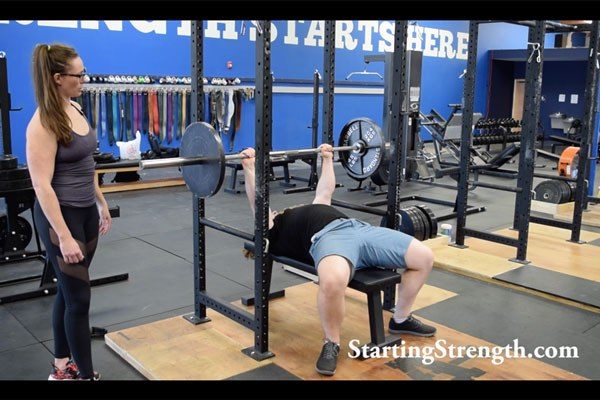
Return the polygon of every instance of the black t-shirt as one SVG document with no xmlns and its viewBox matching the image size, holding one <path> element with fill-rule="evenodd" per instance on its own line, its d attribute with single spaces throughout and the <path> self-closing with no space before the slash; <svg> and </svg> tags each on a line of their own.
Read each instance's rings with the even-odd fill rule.
<svg viewBox="0 0 600 400">
<path fill-rule="evenodd" d="M 287 209 L 282 213 L 277 215 L 274 219 L 274 224 L 269 233 L 269 250 L 272 254 L 287 257 L 310 264 L 314 263 L 309 253 L 312 236 L 334 220 L 341 218 L 349 218 L 347 216 L 332 206 L 323 204 L 311 204 Z"/>
</svg>

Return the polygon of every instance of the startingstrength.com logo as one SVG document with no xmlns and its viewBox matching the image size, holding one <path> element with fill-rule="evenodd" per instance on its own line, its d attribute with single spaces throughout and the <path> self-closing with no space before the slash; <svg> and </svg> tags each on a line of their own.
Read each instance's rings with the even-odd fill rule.
<svg viewBox="0 0 600 400">
<path fill-rule="evenodd" d="M 351 358 L 401 358 L 406 359 L 410 358 L 419 359 L 425 365 L 430 365 L 438 359 L 452 359 L 475 358 L 489 359 L 493 365 L 500 365 L 507 359 L 564 359 L 579 358 L 579 352 L 576 346 L 545 347 L 541 346 L 536 347 L 530 352 L 520 345 L 518 339 L 514 339 L 512 343 L 505 346 L 460 346 L 449 344 L 443 339 L 437 340 L 433 346 L 406 346 L 403 340 L 398 344 L 390 346 L 374 347 L 366 345 L 361 346 L 359 340 L 355 339 L 349 342 L 350 351 L 347 355 Z"/>
</svg>

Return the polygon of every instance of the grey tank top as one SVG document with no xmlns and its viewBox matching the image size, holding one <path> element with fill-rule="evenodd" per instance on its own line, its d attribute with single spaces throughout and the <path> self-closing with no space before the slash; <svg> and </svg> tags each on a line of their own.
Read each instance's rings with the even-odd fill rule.
<svg viewBox="0 0 600 400">
<path fill-rule="evenodd" d="M 94 180 L 95 170 L 95 162 L 93 158 L 93 154 L 97 146 L 95 130 L 90 127 L 88 134 L 84 136 L 79 135 L 72 131 L 71 135 L 73 139 L 67 146 L 59 143 L 55 160 L 55 167 L 53 179 L 51 184 L 57 196 L 60 205 L 81 208 L 95 205 L 96 201 Z M 82 114 L 80 110 L 73 106 Z"/>
</svg>

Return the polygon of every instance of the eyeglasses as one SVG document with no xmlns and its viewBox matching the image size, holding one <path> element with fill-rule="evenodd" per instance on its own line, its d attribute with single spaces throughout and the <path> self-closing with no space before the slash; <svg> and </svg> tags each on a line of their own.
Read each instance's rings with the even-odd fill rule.
<svg viewBox="0 0 600 400">
<path fill-rule="evenodd" d="M 80 74 L 61 73 L 60 74 L 60 75 L 65 76 L 69 76 L 78 78 L 79 80 L 83 80 L 83 79 L 87 73 L 87 72 L 84 68 L 84 71 Z"/>
</svg>

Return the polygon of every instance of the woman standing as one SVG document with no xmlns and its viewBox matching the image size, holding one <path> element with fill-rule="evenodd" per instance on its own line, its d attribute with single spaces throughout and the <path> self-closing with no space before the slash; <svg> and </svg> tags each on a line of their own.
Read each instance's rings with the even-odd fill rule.
<svg viewBox="0 0 600 400">
<path fill-rule="evenodd" d="M 27 140 L 26 145 L 27 163 L 36 195 L 34 210 L 36 225 L 45 247 L 47 258 L 53 267 L 57 278 L 57 290 L 52 319 L 55 344 L 53 370 L 48 380 L 64 380 L 79 379 L 98 380 L 101 375 L 93 371 L 89 321 L 90 291 L 89 267 L 96 249 L 99 233 L 104 234 L 110 230 L 111 220 L 107 203 L 98 185 L 93 154 L 96 147 L 96 133 L 91 127 L 78 104 L 70 99 L 81 95 L 85 71 L 82 60 L 72 47 L 60 44 L 42 44 L 35 47 L 33 54 L 33 78 L 37 108 L 27 127 Z"/>
</svg>

